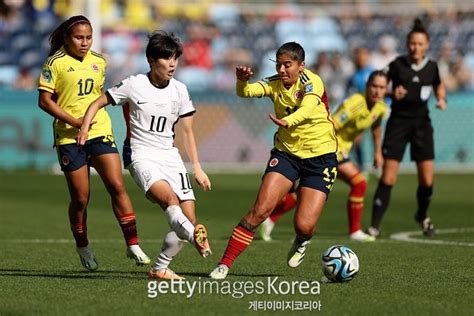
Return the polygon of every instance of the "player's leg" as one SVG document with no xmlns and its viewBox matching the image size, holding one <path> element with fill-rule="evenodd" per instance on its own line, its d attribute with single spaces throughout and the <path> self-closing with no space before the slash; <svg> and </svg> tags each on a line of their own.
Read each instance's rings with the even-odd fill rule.
<svg viewBox="0 0 474 316">
<path fill-rule="evenodd" d="M 61 169 L 64 173 L 68 186 L 70 201 L 68 210 L 70 225 L 76 244 L 76 250 L 79 255 L 82 264 L 88 271 L 95 271 L 98 267 L 98 263 L 88 244 L 87 231 L 87 207 L 89 200 L 89 170 L 86 159 L 87 156 L 83 148 L 74 144 L 68 144 L 66 145 L 58 145 L 57 150 L 58 156 Z"/>
<path fill-rule="evenodd" d="M 111 148 L 103 143 L 91 145 L 91 153 L 96 155 L 91 157 L 90 161 L 92 165 L 96 170 L 100 176 L 111 198 L 112 208 L 121 228 L 124 237 L 127 245 L 127 250 L 126 254 L 128 258 L 134 259 L 137 265 L 146 265 L 150 263 L 150 259 L 142 250 L 139 246 L 135 214 L 132 203 L 127 192 L 123 179 L 121 164 L 118 153 L 110 152 L 106 154 L 104 148 Z"/>
<path fill-rule="evenodd" d="M 88 167 L 85 165 L 78 169 L 70 172 L 65 171 L 64 173 L 67 181 L 70 197 L 69 210 L 68 209 L 70 225 L 76 244 L 76 250 L 80 258 L 82 266 L 91 272 L 98 268 L 98 263 L 88 244 L 87 231 L 87 207 L 89 199 L 89 172 Z"/>
<path fill-rule="evenodd" d="M 296 194 L 293 189 L 284 196 L 282 200 L 278 203 L 273 211 L 267 219 L 260 225 L 259 232 L 261 238 L 265 241 L 271 241 L 272 239 L 271 234 L 276 223 L 281 217 L 292 209 L 296 205 L 297 201 Z"/>
<path fill-rule="evenodd" d="M 384 164 L 382 170 L 382 175 L 377 187 L 373 200 L 371 226 L 366 230 L 370 235 L 377 237 L 380 233 L 380 224 L 389 204 L 392 187 L 396 184 L 400 161 L 402 160 L 406 146 L 412 136 L 414 128 L 412 122 L 403 118 L 390 117 L 386 127 L 382 149 L 384 157 Z"/>
<path fill-rule="evenodd" d="M 433 180 L 434 168 L 433 164 L 434 154 L 433 128 L 429 119 L 423 118 L 425 119 L 420 119 L 418 127 L 413 137 L 411 145 L 411 153 L 412 159 L 416 161 L 418 177 L 418 187 L 416 192 L 418 209 L 415 215 L 415 219 L 420 225 L 425 236 L 431 237 L 434 236 L 435 232 L 434 226 L 427 214 L 428 209 L 433 193 Z"/>
<path fill-rule="evenodd" d="M 356 166 L 349 159 L 340 163 L 338 167 L 338 176 L 351 187 L 347 203 L 347 210 L 349 225 L 349 235 L 352 240 L 361 241 L 374 241 L 375 237 L 368 235 L 361 230 L 361 222 L 364 206 L 364 201 L 367 184 L 366 179 Z"/>
<path fill-rule="evenodd" d="M 320 156 L 306 159 L 300 163 L 301 169 L 300 175 L 301 175 L 298 192 L 298 206 L 295 213 L 294 224 L 296 236 L 292 246 L 288 254 L 288 265 L 293 268 L 299 266 L 304 259 L 306 248 L 310 242 L 316 228 L 316 225 L 321 214 L 326 201 L 332 188 L 338 172 L 337 171 L 338 162 L 335 153 L 331 153 Z"/>
<path fill-rule="evenodd" d="M 170 269 L 169 266 L 174 257 L 178 254 L 188 241 L 179 238 L 174 230 L 170 230 L 165 236 L 161 250 L 156 259 L 149 273 L 149 278 L 160 279 L 181 279 L 183 278 Z M 183 212 L 193 225 L 196 223 L 195 210 L 195 200 L 188 200 L 181 202 L 181 208 Z"/>
<path fill-rule="evenodd" d="M 265 174 L 257 196 L 257 200 L 249 212 L 245 215 L 234 229 L 223 256 L 220 261 L 218 266 L 210 273 L 210 277 L 214 279 L 224 279 L 227 275 L 228 271 L 232 266 L 236 258 L 249 246 L 253 239 L 257 228 L 269 215 L 272 212 L 276 205 L 288 191 L 294 183 L 278 172 L 270 172 Z"/>
</svg>

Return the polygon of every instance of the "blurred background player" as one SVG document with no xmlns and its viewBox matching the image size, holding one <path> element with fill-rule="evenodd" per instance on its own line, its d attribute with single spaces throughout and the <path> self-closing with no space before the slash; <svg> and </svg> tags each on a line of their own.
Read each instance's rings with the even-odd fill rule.
<svg viewBox="0 0 474 316">
<path fill-rule="evenodd" d="M 375 237 L 368 235 L 361 230 L 361 220 L 363 212 L 365 192 L 368 184 L 366 179 L 357 167 L 348 157 L 355 138 L 371 126 L 374 146 L 374 168 L 383 165 L 383 158 L 381 148 L 381 121 L 387 109 L 383 99 L 387 90 L 388 79 L 386 74 L 381 71 L 373 71 L 369 76 L 364 93 L 356 93 L 344 101 L 332 116 L 336 129 L 338 144 L 338 176 L 351 187 L 347 204 L 347 211 L 349 223 L 349 235 L 352 240 L 361 241 L 374 241 Z M 264 241 L 270 241 L 275 222 L 285 213 L 292 209 L 297 203 L 294 193 L 289 192 L 283 199 L 268 218 L 261 224 L 260 235 Z"/>
<path fill-rule="evenodd" d="M 418 174 L 418 188 L 416 193 L 418 206 L 415 216 L 416 222 L 420 224 L 424 235 L 431 236 L 435 235 L 434 226 L 427 214 L 433 190 L 433 166 L 434 152 L 433 129 L 429 115 L 428 101 L 434 88 L 437 101 L 436 107 L 444 111 L 447 105 L 445 88 L 440 79 L 437 63 L 429 59 L 426 55 L 429 45 L 429 35 L 421 20 L 417 18 L 407 37 L 406 43 L 409 55 L 400 56 L 388 65 L 387 73 L 393 88 L 393 98 L 391 115 L 387 123 L 383 144 L 383 153 L 384 157 L 383 172 L 374 196 L 372 219 L 368 232 L 371 236 L 378 236 L 381 222 L 389 203 L 391 190 L 396 181 L 400 163 L 403 157 L 406 146 L 410 144 L 411 159 L 415 161 Z"/>
<path fill-rule="evenodd" d="M 337 144 L 333 123 L 329 120 L 329 108 L 323 83 L 319 76 L 305 68 L 305 51 L 297 42 L 287 42 L 276 51 L 276 68 L 277 74 L 254 83 L 247 82 L 253 74 L 251 67 L 241 66 L 236 67 L 236 94 L 243 97 L 269 97 L 274 104 L 275 115 L 270 114 L 270 119 L 279 127 L 274 139 L 275 146 L 272 150 L 270 158 L 258 192 L 256 202 L 234 229 L 224 254 L 218 265 L 209 275 L 214 279 L 225 279 L 235 260 L 250 244 L 257 228 L 271 213 L 276 205 L 293 186 L 295 181 L 299 179 L 298 194 L 299 203 L 295 214 L 294 223 L 296 237 L 288 254 L 288 265 L 293 268 L 299 266 L 304 258 L 306 249 L 314 233 L 316 225 L 337 175 L 337 160 L 336 156 Z"/>
<path fill-rule="evenodd" d="M 121 163 L 113 137 L 110 117 L 105 110 L 99 112 L 89 131 L 89 135 L 81 144 L 77 144 L 75 138 L 82 123 L 82 118 L 90 102 L 100 96 L 104 85 L 106 63 L 102 55 L 90 50 L 92 43 L 92 26 L 85 16 L 73 16 L 58 26 L 51 35 L 49 57 L 44 64 L 39 81 L 39 107 L 54 117 L 54 144 L 56 148 L 61 169 L 66 177 L 70 196 L 69 211 L 69 219 L 77 250 L 83 266 L 90 271 L 98 269 L 97 261 L 88 245 L 87 230 L 87 207 L 90 195 L 89 170 L 92 165 L 101 177 L 111 198 L 112 208 L 123 232 L 127 246 L 127 256 L 134 259 L 138 265 L 149 264 L 150 260 L 138 245 L 135 214 L 129 197 L 123 182 Z"/>
<path fill-rule="evenodd" d="M 196 225 L 195 204 L 194 194 L 188 174 L 178 150 L 174 145 L 175 128 L 184 135 L 184 147 L 191 162 L 195 179 L 204 191 L 211 190 L 211 182 L 200 166 L 192 125 L 195 110 L 185 85 L 172 77 L 178 66 L 178 58 L 182 55 L 183 49 L 181 43 L 173 34 L 157 31 L 150 35 L 146 50 L 146 56 L 151 70 L 146 74 L 130 76 L 108 90 L 92 103 L 86 113 L 78 140 L 81 145 L 86 141 L 88 128 L 97 112 L 108 104 L 124 105 L 124 114 L 128 131 L 124 146 L 124 162 L 137 184 L 151 201 L 161 206 L 172 230 L 166 234 L 161 252 L 149 272 L 149 278 L 166 279 L 183 279 L 168 267 L 174 256 L 179 253 L 186 241 L 193 243 L 202 257 L 206 257 L 211 254 L 208 241 L 206 228 L 200 224 Z"/>
</svg>

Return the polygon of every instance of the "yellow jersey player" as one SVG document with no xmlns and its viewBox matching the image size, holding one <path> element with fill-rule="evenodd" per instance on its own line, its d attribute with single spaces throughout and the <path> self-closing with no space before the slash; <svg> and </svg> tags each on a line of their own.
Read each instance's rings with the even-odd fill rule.
<svg viewBox="0 0 474 316">
<path fill-rule="evenodd" d="M 91 272 L 98 268 L 97 261 L 88 244 L 87 231 L 87 207 L 90 195 L 89 176 L 89 166 L 93 166 L 100 175 L 110 195 L 113 209 L 121 227 L 127 246 L 127 256 L 134 259 L 138 265 L 148 264 L 150 260 L 138 245 L 135 215 L 134 210 L 123 182 L 119 155 L 113 138 L 110 118 L 104 109 L 97 117 L 91 128 L 87 142 L 82 146 L 78 145 L 75 138 L 82 124 L 82 118 L 89 104 L 100 96 L 104 85 L 106 64 L 102 56 L 90 50 L 92 43 L 92 29 L 90 21 L 84 16 L 79 15 L 70 18 L 57 27 L 50 37 L 51 48 L 39 79 L 39 107 L 54 117 L 54 142 L 58 155 L 59 163 L 67 181 L 70 197 L 69 209 L 68 209 L 70 225 L 76 244 L 76 250 L 84 267 Z"/>
<path fill-rule="evenodd" d="M 293 268 L 299 266 L 304 258 L 306 249 L 314 233 L 315 228 L 336 177 L 337 160 L 336 155 L 337 143 L 333 124 L 330 119 L 329 109 L 323 83 L 319 76 L 304 68 L 305 51 L 298 43 L 289 42 L 282 45 L 276 52 L 276 75 L 255 83 L 247 83 L 253 73 L 251 68 L 243 66 L 236 67 L 236 93 L 242 97 L 269 97 L 274 105 L 275 115 L 270 114 L 270 119 L 279 126 L 275 138 L 275 145 L 270 156 L 255 203 L 234 229 L 224 254 L 218 265 L 209 275 L 214 279 L 224 279 L 235 260 L 250 244 L 257 228 L 271 213 L 277 204 L 293 186 L 294 182 L 299 179 L 298 195 L 300 202 L 297 209 L 294 222 L 296 237 L 288 255 L 288 265 Z"/>
<path fill-rule="evenodd" d="M 349 223 L 349 235 L 352 240 L 361 241 L 375 241 L 374 237 L 367 234 L 361 230 L 361 219 L 363 211 L 363 204 L 367 185 L 367 181 L 355 164 L 349 158 L 349 153 L 356 137 L 370 127 L 372 128 L 374 147 L 374 167 L 382 166 L 383 160 L 381 148 L 381 121 L 387 110 L 387 105 L 382 101 L 387 89 L 387 75 L 381 71 L 375 71 L 370 74 L 366 87 L 366 93 L 357 93 L 345 100 L 332 116 L 336 129 L 338 144 L 338 176 L 351 187 L 347 207 Z M 294 195 L 291 191 L 279 203 L 268 219 L 265 220 L 259 232 L 263 240 L 267 241 L 271 240 L 271 233 L 277 220 L 297 204 Z"/>
</svg>

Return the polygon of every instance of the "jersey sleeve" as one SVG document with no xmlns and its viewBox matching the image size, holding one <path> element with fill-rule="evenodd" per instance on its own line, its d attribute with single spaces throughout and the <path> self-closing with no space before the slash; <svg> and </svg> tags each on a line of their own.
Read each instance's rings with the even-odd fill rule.
<svg viewBox="0 0 474 316">
<path fill-rule="evenodd" d="M 52 66 L 55 64 L 51 65 L 47 64 L 46 62 L 43 66 L 40 76 L 38 86 L 38 90 L 46 91 L 52 93 L 56 92 L 55 91 L 57 74 L 57 71 L 55 71 L 55 67 Z"/>
<path fill-rule="evenodd" d="M 130 77 L 125 79 L 111 88 L 107 89 L 107 94 L 110 96 L 113 101 L 112 105 L 122 105 L 128 101 L 129 101 L 129 96 L 132 89 L 132 81 Z"/>
<path fill-rule="evenodd" d="M 433 87 L 438 87 L 441 83 L 440 75 L 439 74 L 439 70 L 438 66 L 436 62 L 433 62 L 434 67 L 433 76 Z"/>
<path fill-rule="evenodd" d="M 179 116 L 182 117 L 191 115 L 195 113 L 196 111 L 194 107 L 188 91 L 186 87 L 186 86 L 183 85 L 179 90 L 180 101 Z"/>
<path fill-rule="evenodd" d="M 269 85 L 264 81 L 259 81 L 255 83 L 250 83 L 238 80 L 237 79 L 236 86 L 236 92 L 238 96 L 243 97 L 261 97 L 270 95 L 271 91 L 271 89 Z"/>
</svg>

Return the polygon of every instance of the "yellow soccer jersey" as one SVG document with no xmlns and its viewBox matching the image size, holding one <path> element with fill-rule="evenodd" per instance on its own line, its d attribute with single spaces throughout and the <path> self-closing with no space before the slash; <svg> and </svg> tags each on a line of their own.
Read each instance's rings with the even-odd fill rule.
<svg viewBox="0 0 474 316">
<path fill-rule="evenodd" d="M 353 144 L 354 139 L 365 130 L 373 125 L 375 126 L 379 125 L 387 110 L 386 104 L 382 101 L 377 102 L 370 111 L 368 108 L 365 94 L 357 93 L 345 100 L 332 116 L 334 122 L 336 127 L 336 132 L 338 140 L 338 149 L 339 153 L 342 157 L 347 158 Z"/>
<path fill-rule="evenodd" d="M 103 88 L 105 79 L 106 63 L 104 58 L 99 54 L 92 51 L 88 52 L 83 61 L 78 60 L 67 54 L 63 47 L 47 59 L 44 65 L 40 76 L 38 90 L 47 91 L 55 95 L 57 104 L 65 111 L 77 118 L 84 116 L 85 112 L 90 104 L 101 95 Z M 53 124 L 54 130 L 54 141 L 55 145 L 60 145 L 74 143 L 76 142 L 75 138 L 78 132 L 77 128 L 71 126 L 59 120 L 55 119 Z M 104 136 L 112 135 L 112 129 L 110 117 L 103 107 L 98 112 L 94 119 L 96 123 L 92 125 L 88 135 L 88 139 Z"/>
<path fill-rule="evenodd" d="M 273 101 L 275 114 L 278 119 L 283 119 L 289 123 L 289 128 L 279 127 L 275 137 L 275 148 L 302 158 L 309 158 L 319 156 L 327 153 L 336 152 L 337 146 L 334 125 L 331 120 L 326 93 L 321 78 L 306 68 L 300 75 L 296 83 L 288 89 L 284 87 L 277 74 L 252 84 L 237 80 L 236 90 L 238 95 L 244 97 L 258 97 L 267 96 Z"/>
</svg>

